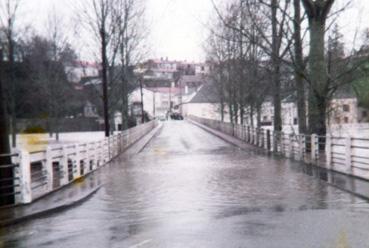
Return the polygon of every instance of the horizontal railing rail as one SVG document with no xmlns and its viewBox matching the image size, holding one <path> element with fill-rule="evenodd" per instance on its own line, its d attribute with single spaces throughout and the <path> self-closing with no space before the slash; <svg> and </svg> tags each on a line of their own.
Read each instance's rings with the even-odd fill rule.
<svg viewBox="0 0 369 248">
<path fill-rule="evenodd" d="M 369 179 L 369 138 L 349 137 L 321 136 L 314 134 L 309 135 L 305 134 L 291 134 L 236 124 L 222 122 L 217 120 L 201 118 L 194 116 L 189 116 L 190 119 L 206 126 L 237 138 L 245 142 L 264 149 L 264 150 L 290 158 L 299 161 L 312 164 L 330 169 L 347 174 L 357 176 L 365 179 Z"/>
<path fill-rule="evenodd" d="M 13 173 L 11 178 L 0 178 L 0 197 L 8 196 L 1 191 L 2 187 L 11 187 L 12 189 L 9 194 L 14 195 L 14 204 L 20 204 L 29 203 L 78 179 L 98 169 L 119 155 L 153 129 L 158 125 L 158 121 L 151 121 L 124 131 L 101 140 L 91 142 L 60 145 L 48 146 L 43 150 L 29 152 L 23 149 L 17 150 L 15 154 L 0 155 L 0 157 L 10 157 L 12 162 L 8 165 L 1 165 L 0 168 L 11 168 Z M 11 182 L 5 186 L 2 186 L 2 182 Z"/>
</svg>

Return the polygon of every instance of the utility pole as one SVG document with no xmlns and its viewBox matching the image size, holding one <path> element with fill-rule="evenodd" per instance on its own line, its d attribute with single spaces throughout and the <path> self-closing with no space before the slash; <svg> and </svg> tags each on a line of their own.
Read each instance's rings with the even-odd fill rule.
<svg viewBox="0 0 369 248">
<path fill-rule="evenodd" d="M 171 93 L 172 87 L 172 83 L 170 83 L 169 88 L 169 113 L 173 112 L 172 111 L 172 91 Z"/>
<path fill-rule="evenodd" d="M 142 82 L 142 78 L 140 75 L 139 80 L 140 87 L 141 101 L 141 123 L 143 124 L 145 121 L 144 114 L 144 110 L 143 95 L 143 87 Z"/>
<path fill-rule="evenodd" d="M 9 205 L 14 203 L 13 172 L 13 168 L 9 165 L 11 165 L 10 149 L 9 138 L 8 121 L 8 117 L 5 110 L 5 100 L 3 83 L 2 79 L 3 69 L 3 53 L 0 47 L 0 206 Z"/>
<path fill-rule="evenodd" d="M 154 89 L 153 94 L 153 116 L 155 119 L 156 115 L 156 92 Z"/>
<path fill-rule="evenodd" d="M 179 104 L 180 113 L 183 117 L 183 111 L 182 107 L 183 101 L 183 87 L 182 89 L 183 85 L 181 80 L 179 84 L 180 91 L 180 95 Z"/>
</svg>

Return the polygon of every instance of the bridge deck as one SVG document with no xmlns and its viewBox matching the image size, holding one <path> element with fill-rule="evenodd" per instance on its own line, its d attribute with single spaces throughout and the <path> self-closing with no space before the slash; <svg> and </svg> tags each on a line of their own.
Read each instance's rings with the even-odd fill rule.
<svg viewBox="0 0 369 248">
<path fill-rule="evenodd" d="M 303 173 L 299 165 L 287 160 L 268 157 L 252 149 L 245 151 L 232 146 L 198 127 L 182 121 L 166 122 L 160 133 L 137 155 L 128 160 L 123 157 L 115 161 L 113 165 L 102 170 L 103 188 L 84 204 L 67 211 L 0 231 L 0 246 L 11 247 L 185 247 L 292 247 L 361 247 L 369 242 L 368 229 L 369 204 L 364 201 Z"/>
</svg>

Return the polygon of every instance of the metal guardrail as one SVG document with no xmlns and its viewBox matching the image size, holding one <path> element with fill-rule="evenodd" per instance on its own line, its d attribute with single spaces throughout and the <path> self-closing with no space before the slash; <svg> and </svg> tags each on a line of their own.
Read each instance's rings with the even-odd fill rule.
<svg viewBox="0 0 369 248">
<path fill-rule="evenodd" d="M 15 199 L 15 203 L 21 204 L 24 203 L 29 203 L 78 179 L 98 169 L 116 157 L 141 138 L 152 130 L 158 125 L 158 121 L 152 121 L 124 131 L 120 133 L 98 141 L 93 142 L 72 144 L 56 146 L 48 146 L 45 150 L 30 152 L 23 150 L 19 150 L 16 154 L 8 155 L 0 155 L 1 156 L 11 156 L 13 164 L 1 166 L 10 166 L 13 170 L 13 178 L 2 178 L 0 181 L 7 181 L 12 182 L 9 187 L 13 188 L 12 193 Z M 0 197 L 7 197 L 5 195 L 0 193 Z"/>
<path fill-rule="evenodd" d="M 245 142 L 262 148 L 267 151 L 284 156 L 289 158 L 340 172 L 351 175 L 357 176 L 365 179 L 369 179 L 369 139 L 350 137 L 345 137 L 319 136 L 314 134 L 310 135 L 302 134 L 290 134 L 269 130 L 253 128 L 249 126 L 227 123 L 215 120 L 202 118 L 194 116 L 188 117 L 195 121 L 211 128 L 235 137 Z"/>
</svg>

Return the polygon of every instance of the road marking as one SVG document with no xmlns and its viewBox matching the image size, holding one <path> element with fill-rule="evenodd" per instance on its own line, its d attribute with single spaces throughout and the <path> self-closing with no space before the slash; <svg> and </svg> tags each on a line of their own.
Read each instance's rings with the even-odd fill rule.
<svg viewBox="0 0 369 248">
<path fill-rule="evenodd" d="M 164 155 L 168 152 L 165 152 L 163 149 L 157 148 L 155 150 L 154 148 L 154 153 L 157 155 Z"/>
<path fill-rule="evenodd" d="M 147 244 L 151 242 L 153 240 L 152 239 L 143 241 L 142 242 L 135 245 L 128 247 L 131 248 L 137 248 Z"/>
</svg>

